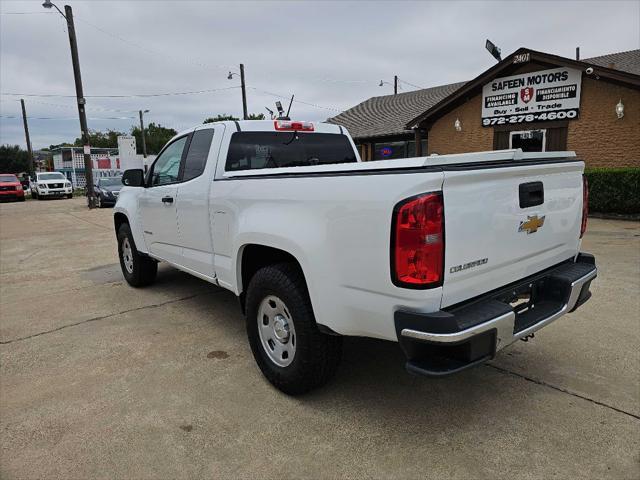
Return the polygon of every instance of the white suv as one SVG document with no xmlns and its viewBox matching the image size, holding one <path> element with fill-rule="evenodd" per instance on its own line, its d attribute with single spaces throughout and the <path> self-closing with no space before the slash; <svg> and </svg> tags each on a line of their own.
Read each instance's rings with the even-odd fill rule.
<svg viewBox="0 0 640 480">
<path fill-rule="evenodd" d="M 36 199 L 40 199 L 44 197 L 58 197 L 65 196 L 68 198 L 73 198 L 73 192 L 72 185 L 61 172 L 37 172 L 35 180 L 31 180 L 30 188 L 32 197 Z"/>
</svg>

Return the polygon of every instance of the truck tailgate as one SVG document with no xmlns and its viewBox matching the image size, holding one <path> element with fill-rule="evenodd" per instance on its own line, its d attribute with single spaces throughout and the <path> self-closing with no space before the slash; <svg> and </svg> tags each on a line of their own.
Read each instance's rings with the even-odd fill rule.
<svg viewBox="0 0 640 480">
<path fill-rule="evenodd" d="M 445 171 L 443 189 L 445 220 L 445 258 L 442 308 L 456 304 L 536 273 L 570 258 L 579 252 L 582 209 L 582 183 L 583 161 L 568 161 L 551 163 L 547 161 L 536 164 L 529 163 L 495 167 L 478 165 L 469 169 L 449 169 Z"/>
</svg>

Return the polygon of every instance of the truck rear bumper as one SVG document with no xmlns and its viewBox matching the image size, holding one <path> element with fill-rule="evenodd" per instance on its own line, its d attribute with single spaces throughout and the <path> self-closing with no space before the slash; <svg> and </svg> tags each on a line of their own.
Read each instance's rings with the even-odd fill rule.
<svg viewBox="0 0 640 480">
<path fill-rule="evenodd" d="M 406 365 L 408 372 L 430 376 L 448 375 L 485 362 L 495 356 L 496 352 L 519 339 L 526 339 L 536 331 L 556 320 L 564 314 L 572 312 L 590 298 L 590 282 L 598 275 L 593 255 L 580 253 L 575 261 L 568 261 L 520 281 L 445 310 L 427 314 L 399 310 L 395 314 L 395 326 L 399 342 L 408 358 Z"/>
</svg>

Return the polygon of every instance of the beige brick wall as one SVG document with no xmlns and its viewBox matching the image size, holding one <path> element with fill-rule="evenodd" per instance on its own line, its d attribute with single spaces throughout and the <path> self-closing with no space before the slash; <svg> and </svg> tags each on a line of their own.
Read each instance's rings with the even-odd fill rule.
<svg viewBox="0 0 640 480">
<path fill-rule="evenodd" d="M 578 120 L 568 122 L 568 150 L 575 150 L 578 157 L 584 160 L 587 166 L 594 167 L 632 166 L 640 167 L 640 91 L 584 77 L 582 83 L 580 116 Z M 615 112 L 615 107 L 620 99 L 625 107 L 625 114 L 622 119 L 618 119 Z"/>
<path fill-rule="evenodd" d="M 575 150 L 577 155 L 589 166 L 633 166 L 640 167 L 640 91 L 584 77 L 582 83 L 580 118 L 568 122 L 567 150 Z M 482 95 L 478 94 L 463 104 L 439 119 L 433 124 L 428 134 L 428 147 L 429 153 L 447 154 L 489 150 L 493 148 L 493 128 L 481 126 L 481 107 Z M 615 106 L 621 98 L 625 108 L 625 115 L 623 119 L 618 119 L 615 113 Z M 462 132 L 457 132 L 453 127 L 457 117 L 462 123 Z M 524 128 L 522 124 L 513 127 L 518 130 Z"/>
</svg>

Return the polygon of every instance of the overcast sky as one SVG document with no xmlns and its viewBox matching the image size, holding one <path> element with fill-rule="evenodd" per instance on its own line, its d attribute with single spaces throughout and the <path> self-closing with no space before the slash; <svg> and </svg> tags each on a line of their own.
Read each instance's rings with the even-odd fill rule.
<svg viewBox="0 0 640 480">
<path fill-rule="evenodd" d="M 410 84 L 427 87 L 471 79 L 495 63 L 483 46 L 488 37 L 507 55 L 522 46 L 573 58 L 576 46 L 580 46 L 582 58 L 640 48 L 640 1 L 533 1 L 529 2 L 435 1 L 410 2 L 388 1 L 259 2 L 175 1 L 69 1 L 75 14 L 81 67 L 90 129 L 129 131 L 139 109 L 149 109 L 147 120 L 182 130 L 200 122 L 205 118 L 222 112 L 241 116 L 241 95 L 237 78 L 227 80 L 227 73 L 242 62 L 246 70 L 249 112 L 263 113 L 279 99 L 268 93 L 296 97 L 291 117 L 319 121 L 371 97 L 392 93 L 392 86 L 378 87 L 380 80 L 392 82 L 394 74 Z M 41 7 L 42 1 L 0 1 L 0 143 L 25 145 L 19 98 L 6 93 L 22 93 L 26 102 L 33 148 L 73 140 L 80 134 L 74 97 L 75 93 L 66 26 L 62 17 Z M 91 95 L 128 95 L 199 91 L 225 89 L 201 94 L 137 98 L 92 98 Z M 416 89 L 405 82 L 401 91 Z M 33 97 L 26 94 L 59 95 L 50 97 Z"/>
</svg>

